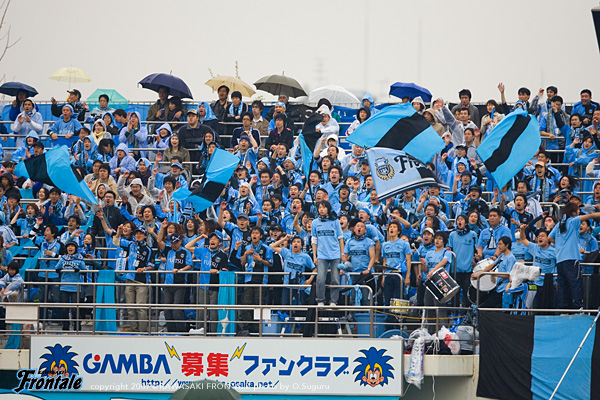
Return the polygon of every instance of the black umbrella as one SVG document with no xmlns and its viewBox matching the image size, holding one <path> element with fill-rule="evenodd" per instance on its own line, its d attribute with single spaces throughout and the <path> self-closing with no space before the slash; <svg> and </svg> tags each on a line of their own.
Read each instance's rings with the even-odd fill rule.
<svg viewBox="0 0 600 400">
<path fill-rule="evenodd" d="M 6 82 L 0 86 L 0 93 L 16 97 L 19 92 L 23 92 L 26 93 L 27 97 L 35 97 L 38 93 L 36 89 L 28 85 L 18 82 Z"/>
<path fill-rule="evenodd" d="M 170 90 L 170 94 L 181 98 L 188 98 L 193 99 L 190 89 L 182 79 L 172 75 L 163 73 L 155 73 L 144 78 L 138 83 L 143 87 L 157 92 L 161 86 L 169 88 Z"/>
<path fill-rule="evenodd" d="M 241 398 L 241 395 L 235 390 L 231 388 L 225 383 L 207 379 L 203 380 L 188 383 L 185 387 L 179 389 L 169 397 L 174 400 L 236 400 Z"/>
<path fill-rule="evenodd" d="M 274 95 L 285 95 L 289 97 L 294 97 L 307 96 L 307 94 L 298 81 L 290 77 L 282 75 L 268 75 L 270 76 L 265 76 L 254 82 L 255 87 L 259 90 L 265 91 Z"/>
</svg>

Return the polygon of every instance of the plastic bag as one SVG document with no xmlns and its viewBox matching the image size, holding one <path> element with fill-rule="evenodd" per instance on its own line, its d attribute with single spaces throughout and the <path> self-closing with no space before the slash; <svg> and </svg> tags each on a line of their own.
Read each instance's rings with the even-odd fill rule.
<svg viewBox="0 0 600 400">
<path fill-rule="evenodd" d="M 415 386 L 420 389 L 423 381 L 424 375 L 424 366 L 423 368 L 424 354 L 425 340 L 422 336 L 414 340 L 410 358 L 410 362 L 408 371 L 405 376 L 406 382 Z"/>
<path fill-rule="evenodd" d="M 460 344 L 459 337 L 456 333 L 452 333 L 449 329 L 444 326 L 438 331 L 437 337 L 447 345 L 454 356 L 460 353 Z"/>
<path fill-rule="evenodd" d="M 407 347 L 412 346 L 411 354 L 408 372 L 405 376 L 407 383 L 415 385 L 420 389 L 424 376 L 424 366 L 423 366 L 425 347 L 425 342 L 431 340 L 432 336 L 427 331 L 427 329 L 422 328 L 412 332 L 409 338 L 406 342 L 407 343 Z"/>
</svg>

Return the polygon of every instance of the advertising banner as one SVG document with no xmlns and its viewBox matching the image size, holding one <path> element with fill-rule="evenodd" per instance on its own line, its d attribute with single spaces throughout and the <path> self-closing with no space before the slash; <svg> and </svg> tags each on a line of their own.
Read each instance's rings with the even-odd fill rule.
<svg viewBox="0 0 600 400">
<path fill-rule="evenodd" d="M 402 361 L 403 341 L 390 339 L 330 339 L 244 338 L 126 337 L 76 337 L 43 335 L 32 337 L 30 370 L 22 370 L 17 374 L 20 381 L 18 389 L 29 391 L 142 392 L 171 393 L 182 387 L 191 387 L 192 383 L 207 379 L 217 381 L 242 393 L 273 394 L 312 394 L 384 396 L 399 396 L 403 391 Z"/>
</svg>

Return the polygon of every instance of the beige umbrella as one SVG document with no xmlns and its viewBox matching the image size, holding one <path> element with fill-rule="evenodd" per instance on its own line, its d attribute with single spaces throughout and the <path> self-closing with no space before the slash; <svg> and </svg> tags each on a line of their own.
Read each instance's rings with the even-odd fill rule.
<svg viewBox="0 0 600 400">
<path fill-rule="evenodd" d="M 69 82 L 69 88 L 72 83 L 79 83 L 88 82 L 92 80 L 85 72 L 78 68 L 72 67 L 62 67 L 55 72 L 48 78 L 61 82 Z"/>
<path fill-rule="evenodd" d="M 241 79 L 229 76 L 221 76 L 219 75 L 205 82 L 206 85 L 210 87 L 216 92 L 220 86 L 224 85 L 228 87 L 232 93 L 234 91 L 239 91 L 243 97 L 250 97 L 255 94 L 255 90 L 248 84 L 241 80 Z"/>
</svg>

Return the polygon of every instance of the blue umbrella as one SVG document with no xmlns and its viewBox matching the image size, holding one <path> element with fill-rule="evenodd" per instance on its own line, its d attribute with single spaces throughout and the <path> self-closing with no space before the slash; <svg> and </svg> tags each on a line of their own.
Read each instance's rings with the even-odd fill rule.
<svg viewBox="0 0 600 400">
<path fill-rule="evenodd" d="M 158 92 L 159 88 L 162 86 L 169 88 L 171 95 L 181 98 L 187 98 L 194 99 L 189 88 L 183 80 L 173 75 L 162 73 L 155 73 L 143 78 L 139 83 L 142 87 Z"/>
<path fill-rule="evenodd" d="M 432 99 L 432 95 L 428 89 L 424 88 L 413 83 L 396 82 L 390 86 L 389 94 L 402 99 L 403 98 L 407 97 L 412 100 L 416 97 L 420 96 L 424 102 L 430 102 Z"/>
<path fill-rule="evenodd" d="M 38 93 L 36 89 L 28 85 L 18 82 L 6 82 L 0 86 L 0 93 L 16 97 L 19 92 L 25 92 L 28 97 L 35 97 Z"/>
</svg>

